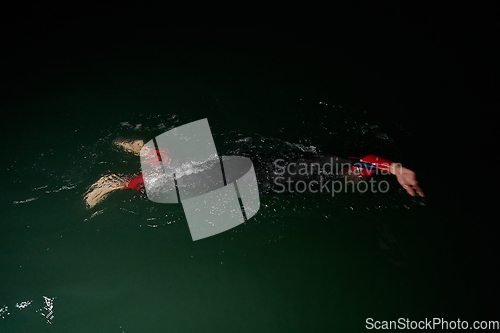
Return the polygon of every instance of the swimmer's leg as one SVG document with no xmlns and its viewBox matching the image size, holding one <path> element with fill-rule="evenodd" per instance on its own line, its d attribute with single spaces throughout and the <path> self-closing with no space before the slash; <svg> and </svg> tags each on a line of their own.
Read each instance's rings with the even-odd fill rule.
<svg viewBox="0 0 500 333">
<path fill-rule="evenodd" d="M 123 189 L 126 182 L 123 176 L 120 176 L 115 174 L 111 174 L 102 177 L 95 183 L 90 186 L 86 192 L 84 196 L 88 208 L 91 208 L 103 200 L 112 192 L 116 190 Z"/>
<path fill-rule="evenodd" d="M 113 141 L 113 144 L 123 149 L 128 152 L 130 152 L 138 156 L 139 156 L 140 152 L 144 145 L 144 141 L 142 140 L 127 140 L 122 138 L 118 138 Z"/>
</svg>

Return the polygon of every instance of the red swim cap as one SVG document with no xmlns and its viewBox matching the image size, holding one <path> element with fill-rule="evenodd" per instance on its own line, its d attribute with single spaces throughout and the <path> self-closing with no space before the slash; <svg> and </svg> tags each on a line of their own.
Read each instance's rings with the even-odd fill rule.
<svg viewBox="0 0 500 333">
<path fill-rule="evenodd" d="M 149 165 L 154 168 L 160 166 L 160 162 L 163 165 L 168 164 L 170 161 L 168 154 L 169 153 L 167 149 L 160 149 L 156 148 L 158 149 L 148 151 L 146 156 L 145 158 L 145 162 Z M 160 160 L 161 157 L 161 162 Z"/>
</svg>

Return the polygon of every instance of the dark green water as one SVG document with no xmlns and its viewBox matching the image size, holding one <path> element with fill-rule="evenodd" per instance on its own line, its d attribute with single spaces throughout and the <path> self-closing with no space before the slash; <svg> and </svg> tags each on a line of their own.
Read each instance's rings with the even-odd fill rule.
<svg viewBox="0 0 500 333">
<path fill-rule="evenodd" d="M 366 318 L 381 320 L 440 318 L 450 320 L 476 318 L 484 314 L 485 306 L 476 276 L 467 269 L 473 261 L 460 230 L 450 228 L 459 218 L 449 210 L 449 206 L 425 159 L 421 161 L 426 145 L 410 116 L 398 112 L 381 98 L 369 98 L 352 81 L 365 81 L 360 68 L 346 68 L 337 58 L 329 62 L 320 57 L 296 53 L 239 42 L 201 42 L 192 44 L 177 41 L 91 48 L 82 52 L 59 53 L 36 72 L 37 64 L 26 65 L 26 80 L 18 77 L 14 87 L 0 107 L 10 116 L 5 124 L 10 137 L 2 155 L 3 186 L 0 249 L 0 332 L 364 332 Z M 140 166 L 139 159 L 113 147 L 112 140 L 119 137 L 151 139 L 166 130 L 207 117 L 220 155 L 242 154 L 265 155 L 286 151 L 332 152 L 336 150 L 359 149 L 371 151 L 417 169 L 427 187 L 427 200 L 414 200 L 389 176 L 389 193 L 370 193 L 262 194 L 260 212 L 242 226 L 193 243 L 181 206 L 154 204 L 144 196 L 127 190 L 114 193 L 91 210 L 86 208 L 83 198 L 86 188 L 106 173 L 136 173 Z"/>
</svg>

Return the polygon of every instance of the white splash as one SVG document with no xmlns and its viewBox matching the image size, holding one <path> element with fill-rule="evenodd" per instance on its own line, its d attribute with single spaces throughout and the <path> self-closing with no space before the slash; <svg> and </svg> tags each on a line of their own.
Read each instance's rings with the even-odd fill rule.
<svg viewBox="0 0 500 333">
<path fill-rule="evenodd" d="M 45 304 L 45 306 L 41 309 L 39 309 L 35 312 L 38 312 L 47 319 L 47 323 L 51 324 L 54 317 L 53 312 L 53 304 L 55 297 L 53 298 L 43 296 Z"/>
<path fill-rule="evenodd" d="M 13 201 L 13 204 L 21 204 L 33 201 L 38 199 L 40 197 L 32 197 L 34 198 L 30 198 L 25 200 L 15 201 Z"/>
<path fill-rule="evenodd" d="M 19 303 L 18 304 L 17 302 L 15 306 L 19 309 L 23 309 L 29 306 L 32 302 L 33 301 L 24 301 Z"/>
</svg>

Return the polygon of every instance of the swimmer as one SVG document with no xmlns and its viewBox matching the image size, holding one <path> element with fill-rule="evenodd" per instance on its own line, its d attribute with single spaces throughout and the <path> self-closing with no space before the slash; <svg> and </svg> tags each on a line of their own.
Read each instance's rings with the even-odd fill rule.
<svg viewBox="0 0 500 333">
<path fill-rule="evenodd" d="M 352 181 L 367 179 L 380 172 L 395 175 L 401 186 L 412 196 L 419 196 L 424 197 L 424 192 L 420 187 L 415 172 L 399 164 L 372 154 L 359 157 L 340 158 L 333 155 L 315 155 L 310 158 L 265 160 L 261 158 L 253 161 L 256 172 L 258 184 L 274 185 L 280 184 L 276 180 L 277 168 L 281 171 L 280 175 L 283 182 L 289 179 L 299 180 L 309 178 L 314 173 L 331 175 L 335 177 L 343 177 L 347 180 Z M 132 189 L 139 192 L 145 187 L 141 172 L 133 177 L 114 174 L 103 176 L 95 183 L 90 186 L 85 194 L 84 198 L 89 209 L 103 200 L 112 192 L 123 189 Z M 139 157 L 144 144 L 144 140 L 133 140 L 115 139 L 112 144 Z M 307 168 L 309 172 L 298 172 L 295 168 Z M 168 163 L 168 158 L 163 158 L 164 163 Z M 162 151 L 161 156 L 166 156 Z M 156 156 L 156 150 L 152 155 Z M 312 169 L 316 168 L 315 173 Z"/>
</svg>

